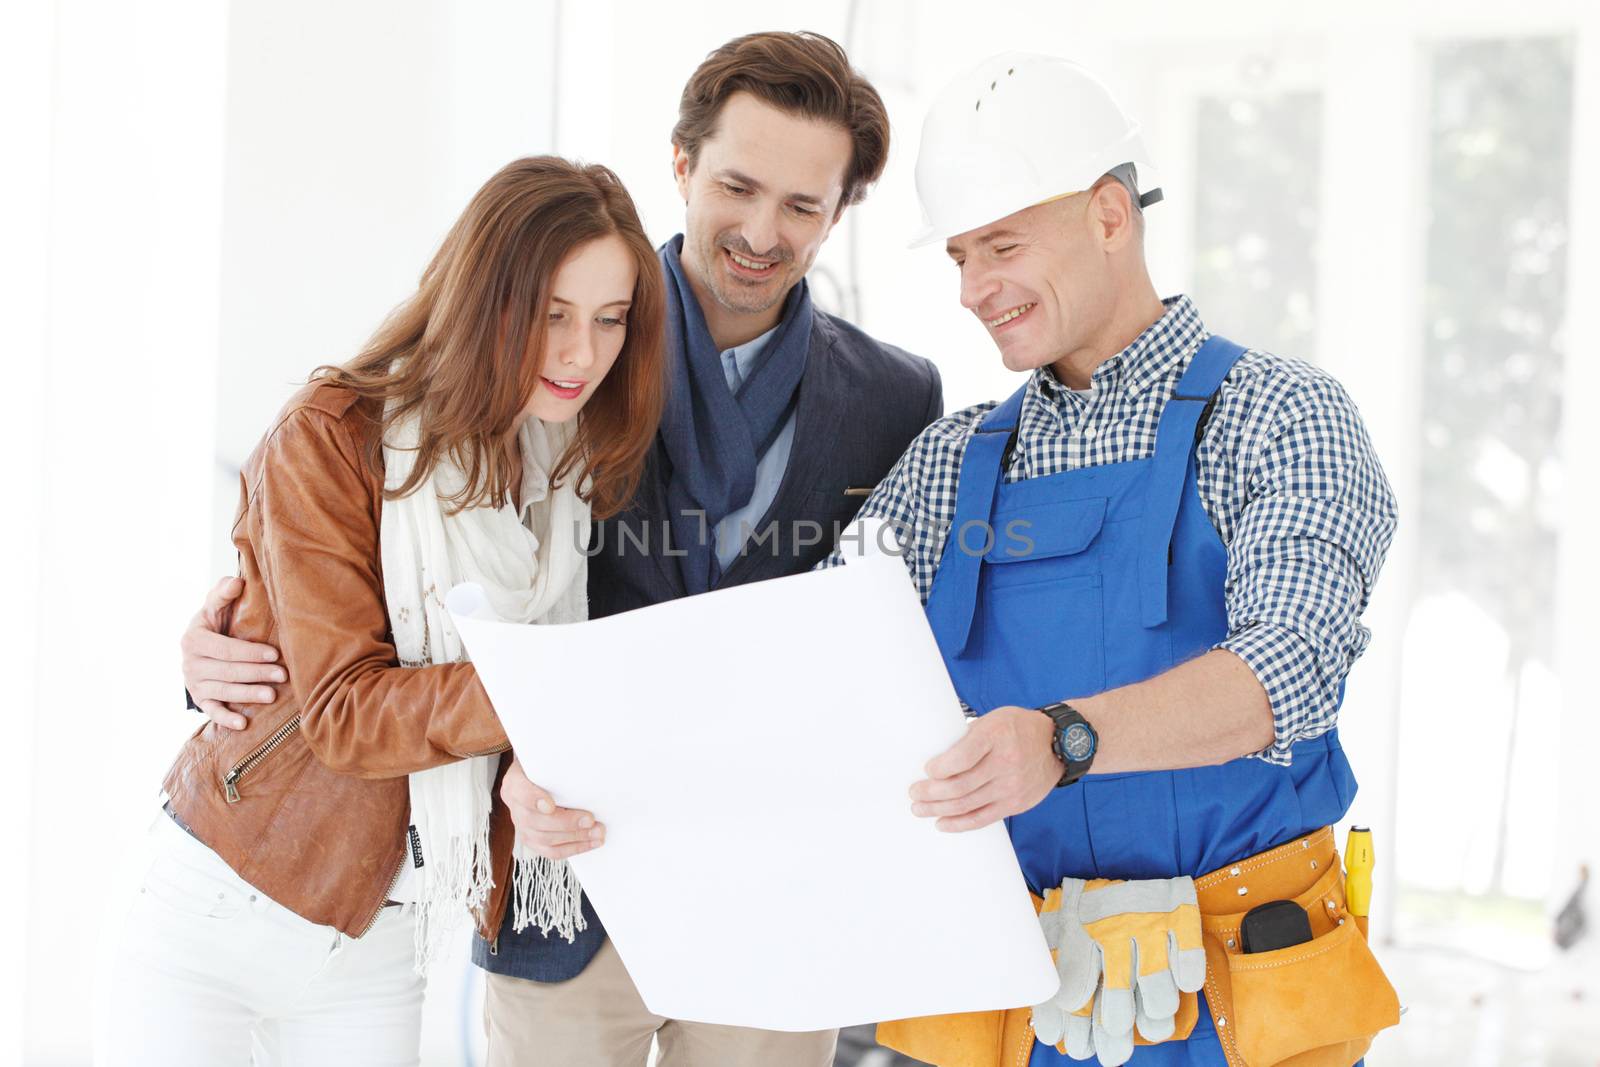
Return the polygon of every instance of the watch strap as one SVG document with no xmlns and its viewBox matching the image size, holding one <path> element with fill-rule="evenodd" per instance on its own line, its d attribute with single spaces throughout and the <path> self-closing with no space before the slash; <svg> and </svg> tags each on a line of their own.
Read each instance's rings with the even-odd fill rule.
<svg viewBox="0 0 1600 1067">
<path fill-rule="evenodd" d="M 1098 746 L 1098 737 L 1093 728 L 1079 711 L 1066 701 L 1060 701 L 1037 709 L 1051 718 L 1053 723 L 1052 750 L 1061 761 L 1064 769 L 1063 774 L 1056 784 L 1057 788 L 1073 784 L 1089 772 Z M 1064 743 L 1071 733 L 1080 732 L 1087 735 L 1089 747 L 1087 753 L 1080 752 L 1075 756 Z"/>
</svg>

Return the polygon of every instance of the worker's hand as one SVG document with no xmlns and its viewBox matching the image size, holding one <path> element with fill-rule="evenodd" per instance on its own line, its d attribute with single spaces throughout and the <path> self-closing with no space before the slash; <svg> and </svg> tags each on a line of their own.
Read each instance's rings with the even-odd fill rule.
<svg viewBox="0 0 1600 1067">
<path fill-rule="evenodd" d="M 604 842 L 604 828 L 589 811 L 558 807 L 548 792 L 528 779 L 517 761 L 513 760 L 502 781 L 501 796 L 509 808 L 519 842 L 538 855 L 554 860 L 561 860 L 599 847 Z"/>
<path fill-rule="evenodd" d="M 287 681 L 286 671 L 276 663 L 279 654 L 274 647 L 223 636 L 232 604 L 244 592 L 244 580 L 232 576 L 219 581 L 208 595 L 201 610 L 191 620 L 180 642 L 184 685 L 199 708 L 218 726 L 239 731 L 249 723 L 246 716 L 224 704 L 270 704 L 276 700 L 276 691 L 269 685 Z"/>
<path fill-rule="evenodd" d="M 1054 725 L 1050 717 L 1034 709 L 1010 706 L 995 709 L 971 722 L 963 739 L 925 765 L 928 778 L 910 787 L 913 814 L 924 817 L 938 816 L 937 829 L 951 832 L 973 830 L 1033 808 L 1047 796 L 1065 771 L 1052 749 Z"/>
</svg>

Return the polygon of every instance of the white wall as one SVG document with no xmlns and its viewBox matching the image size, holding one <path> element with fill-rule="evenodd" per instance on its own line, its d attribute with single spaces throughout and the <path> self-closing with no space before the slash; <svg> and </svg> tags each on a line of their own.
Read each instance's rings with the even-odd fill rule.
<svg viewBox="0 0 1600 1067">
<path fill-rule="evenodd" d="M 1566 391 L 1571 403 L 1564 422 L 1562 448 L 1572 474 L 1567 478 L 1556 604 L 1558 641 L 1557 668 L 1565 686 L 1561 723 L 1561 752 L 1555 757 L 1560 789 L 1556 828 L 1562 854 L 1590 864 L 1592 876 L 1600 877 L 1600 779 L 1595 770 L 1595 754 L 1600 751 L 1600 719 L 1593 680 L 1597 651 L 1600 647 L 1600 616 L 1593 607 L 1600 585 L 1600 555 L 1595 552 L 1594 530 L 1600 529 L 1600 479 L 1591 467 L 1600 455 L 1600 422 L 1585 409 L 1600 393 L 1600 303 L 1600 211 L 1593 194 L 1600 186 L 1600 8 L 1588 6 L 1577 47 L 1571 216 L 1573 239 L 1569 262 Z M 1590 881 L 1590 915 L 1600 906 L 1600 881 Z M 1571 890 L 1564 876 L 1553 887 L 1559 894 Z"/>
<path fill-rule="evenodd" d="M 211 396 L 217 346 L 223 112 L 221 106 L 226 8 L 198 1 L 149 7 L 63 0 L 35 11 L 26 27 L 34 81 L 21 95 L 48 108 L 52 136 L 27 201 L 46 237 L 46 253 L 32 263 L 38 317 L 25 334 L 40 372 L 8 405 L 12 427 L 37 447 L 44 464 L 22 513 L 37 541 L 24 549 L 21 573 L 37 584 L 32 738 L 22 731 L 34 819 L 23 824 L 29 919 L 16 934 L 27 968 L 19 1031 L 28 1064 L 86 1062 L 94 959 L 129 897 L 119 875 L 152 812 L 159 752 L 170 756 L 178 732 L 162 713 L 178 705 L 173 638 L 188 611 L 169 591 L 196 588 L 205 581 L 205 501 L 212 447 Z"/>
<path fill-rule="evenodd" d="M 448 228 L 484 179 L 514 157 L 550 151 L 553 1 L 490 0 L 459 6 L 440 0 L 345 0 L 338 2 L 235 2 L 228 44 L 227 175 L 225 183 L 215 525 L 225 532 L 238 503 L 235 472 L 287 396 L 317 365 L 349 359 L 393 306 L 409 295 Z M 232 572 L 233 550 L 223 543 L 215 560 L 219 573 Z"/>
<path fill-rule="evenodd" d="M 0 615 L 0 670 L 8 681 L 4 706 L 8 744 L 15 755 L 0 764 L 0 809 L 12 813 L 19 830 L 12 842 L 22 861 L 9 869 L 20 873 L 0 879 L 0 915 L 28 916 L 33 887 L 29 872 L 32 846 L 34 721 L 38 680 L 35 670 L 38 629 L 40 531 L 33 521 L 44 495 L 43 442 L 35 409 L 47 376 L 45 356 L 48 322 L 44 265 L 49 253 L 48 203 L 50 184 L 51 103 L 49 88 L 53 63 L 54 13 L 50 8 L 34 7 L 17 12 L 0 41 L 0 102 L 0 142 L 11 147 L 11 164 L 0 170 L 0 230 L 8 251 L 0 260 L 0 292 L 5 295 L 7 385 L 0 393 L 0 451 L 12 466 L 6 521 L 0 524 L 0 557 L 9 561 L 13 574 L 9 609 Z M 21 1062 L 27 959 L 26 951 L 0 953 L 0 1065 Z"/>
</svg>

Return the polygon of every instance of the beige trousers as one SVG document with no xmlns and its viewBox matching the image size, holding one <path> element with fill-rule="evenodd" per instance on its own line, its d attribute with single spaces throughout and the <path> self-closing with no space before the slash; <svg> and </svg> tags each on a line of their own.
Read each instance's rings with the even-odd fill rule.
<svg viewBox="0 0 1600 1067">
<path fill-rule="evenodd" d="M 485 1010 L 488 1067 L 645 1067 L 653 1036 L 659 1045 L 657 1067 L 829 1067 L 833 1062 L 837 1030 L 790 1033 L 673 1020 L 649 1013 L 609 938 L 579 976 L 564 982 L 543 983 L 491 973 L 487 975 Z"/>
</svg>

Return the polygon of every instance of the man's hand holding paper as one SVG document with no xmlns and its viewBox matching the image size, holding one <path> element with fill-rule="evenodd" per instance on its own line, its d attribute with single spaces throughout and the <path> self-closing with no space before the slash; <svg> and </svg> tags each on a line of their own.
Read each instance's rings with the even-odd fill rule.
<svg viewBox="0 0 1600 1067">
<path fill-rule="evenodd" d="M 604 840 L 604 826 L 597 821 L 592 813 L 581 809 L 560 807 L 546 790 L 531 781 L 523 770 L 519 761 L 514 760 L 501 781 L 501 797 L 506 803 L 517 831 L 518 841 L 536 854 L 549 859 L 560 860 L 597 848 Z"/>
</svg>

